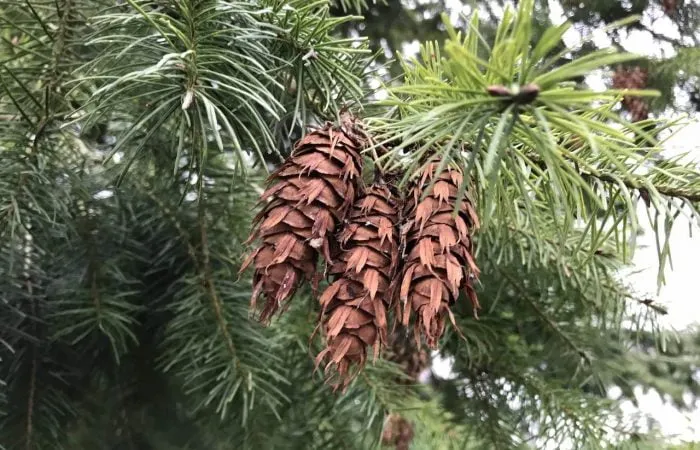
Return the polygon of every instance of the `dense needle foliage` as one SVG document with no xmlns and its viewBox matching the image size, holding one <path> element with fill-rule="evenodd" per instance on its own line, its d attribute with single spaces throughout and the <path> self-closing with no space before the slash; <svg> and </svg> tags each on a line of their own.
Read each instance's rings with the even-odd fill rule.
<svg viewBox="0 0 700 450">
<path fill-rule="evenodd" d="M 341 37 L 343 26 L 359 17 L 330 15 L 331 7 L 362 11 L 365 2 L 314 0 L 126 0 L 0 0 L 0 417 L 1 449 L 48 449 L 377 448 L 388 414 L 399 414 L 413 424 L 413 448 L 513 448 L 558 443 L 601 448 L 635 431 L 604 393 L 610 385 L 623 385 L 634 366 L 636 349 L 665 344 L 647 335 L 656 311 L 622 285 L 615 271 L 628 261 L 640 220 L 635 213 L 639 197 L 648 202 L 649 219 L 659 238 L 659 259 L 666 262 L 670 251 L 665 241 L 675 218 L 684 213 L 697 221 L 700 173 L 683 158 L 665 159 L 661 153 L 666 123 L 630 125 L 615 112 L 623 92 L 588 92 L 575 83 L 587 72 L 637 58 L 608 49 L 562 64 L 561 37 L 567 25 L 540 32 L 532 27 L 533 0 L 521 0 L 518 10 L 507 9 L 492 37 L 486 37 L 475 13 L 461 31 L 446 24 L 444 47 L 426 41 L 419 60 L 402 62 L 401 79 L 372 92 L 378 69 L 365 40 Z M 321 309 L 309 290 L 298 291 L 288 312 L 265 329 L 249 316 L 251 274 L 238 274 L 266 171 L 281 162 L 308 125 L 337 120 L 344 106 L 361 115 L 379 147 L 366 150 L 367 167 L 404 174 L 400 189 L 410 183 L 430 154 L 461 168 L 470 181 L 482 227 L 475 239 L 480 280 L 476 287 L 482 308 L 478 320 L 464 297 L 453 308 L 462 336 L 449 327 L 439 351 L 453 360 L 453 377 L 417 386 L 390 352 L 365 367 L 344 393 L 334 393 L 314 367 L 313 356 L 323 348 L 320 335 L 310 341 Z"/>
</svg>

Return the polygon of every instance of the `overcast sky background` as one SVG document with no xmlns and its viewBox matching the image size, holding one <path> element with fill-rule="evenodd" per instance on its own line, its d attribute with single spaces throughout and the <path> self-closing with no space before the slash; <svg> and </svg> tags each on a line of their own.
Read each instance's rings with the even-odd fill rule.
<svg viewBox="0 0 700 450">
<path fill-rule="evenodd" d="M 683 330 L 697 325 L 700 317 L 700 305 L 697 284 L 700 273 L 696 259 L 700 253 L 700 228 L 695 220 L 691 229 L 688 219 L 682 218 L 675 223 L 671 235 L 671 252 L 673 268 L 665 273 L 666 283 L 659 292 L 657 288 L 658 258 L 653 230 L 647 226 L 645 232 L 637 241 L 638 247 L 634 256 L 635 273 L 628 277 L 629 282 L 639 294 L 656 299 L 668 308 L 669 314 L 663 318 L 663 326 L 670 330 Z M 632 417 L 639 411 L 650 414 L 660 423 L 661 431 L 673 441 L 700 441 L 700 405 L 697 401 L 693 412 L 683 414 L 654 391 L 644 394 L 640 388 L 635 392 L 639 402 L 639 410 L 630 402 L 623 403 L 623 410 Z M 664 145 L 665 152 L 671 155 L 688 152 L 696 162 L 700 162 L 698 139 L 700 135 L 700 124 L 697 117 L 688 117 L 688 123 L 677 131 Z M 670 43 L 659 43 L 647 32 L 635 29 L 622 43 L 627 51 L 659 58 L 667 58 L 676 54 Z M 652 11 L 641 20 L 657 32 L 676 38 L 680 37 L 670 18 L 661 11 Z M 550 17 L 556 25 L 565 20 L 558 2 L 550 1 L 552 12 Z M 580 34 L 572 29 L 564 38 L 567 45 L 574 45 L 580 38 Z M 604 83 L 600 76 L 590 76 L 588 82 L 593 89 L 604 88 Z M 596 44 L 601 47 L 609 46 L 610 42 L 604 32 L 596 33 Z M 646 213 L 639 204 L 639 217 L 644 218 Z M 620 394 L 619 389 L 612 389 L 610 394 L 614 397 Z"/>
<path fill-rule="evenodd" d="M 639 215 L 641 224 L 646 226 L 644 232 L 637 240 L 637 247 L 634 257 L 634 267 L 630 269 L 626 280 L 642 298 L 652 298 L 669 309 L 669 314 L 662 319 L 662 326 L 669 331 L 681 331 L 700 324 L 700 292 L 698 288 L 700 275 L 697 259 L 700 255 L 700 227 L 696 218 L 693 224 L 691 237 L 688 219 L 678 218 L 671 233 L 671 253 L 673 268 L 668 270 L 665 275 L 666 283 L 659 292 L 657 286 L 658 260 L 653 232 L 646 224 L 646 212 L 640 204 Z M 691 413 L 682 413 L 655 392 L 643 393 L 641 389 L 635 390 L 639 405 L 638 409 L 630 400 L 623 403 L 622 408 L 632 421 L 641 414 L 650 414 L 659 424 L 662 432 L 671 442 L 683 442 L 700 441 L 700 402 L 696 402 Z M 675 133 L 664 145 L 666 154 L 690 153 L 690 157 L 700 164 L 700 122 L 696 116 L 687 118 L 685 126 L 676 128 Z M 627 51 L 659 58 L 668 58 L 676 53 L 669 43 L 658 43 L 647 31 L 635 30 L 627 35 L 622 43 Z M 675 38 L 679 37 L 677 30 L 670 19 L 658 8 L 649 10 L 641 20 L 656 32 Z M 447 3 L 453 23 L 461 13 L 468 15 L 472 10 L 458 0 L 448 0 Z M 550 0 L 550 18 L 555 25 L 565 22 L 563 11 L 558 1 Z M 432 370 L 439 376 L 450 376 L 450 362 L 437 359 Z M 606 89 L 603 74 L 594 74 L 586 79 L 592 89 Z M 565 43 L 572 48 L 581 41 L 581 32 L 573 28 L 564 37 Z M 600 47 L 606 47 L 611 44 L 605 32 L 594 32 L 594 42 Z M 404 53 L 409 54 L 418 52 L 418 41 L 404 46 Z M 614 398 L 620 394 L 619 387 L 610 390 L 610 396 Z M 700 383 L 700 374 L 695 380 Z"/>
</svg>

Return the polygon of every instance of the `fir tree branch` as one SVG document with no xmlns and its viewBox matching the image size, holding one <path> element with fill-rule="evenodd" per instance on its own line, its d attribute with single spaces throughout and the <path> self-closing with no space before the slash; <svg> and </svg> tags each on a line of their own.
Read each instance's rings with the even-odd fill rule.
<svg viewBox="0 0 700 450">
<path fill-rule="evenodd" d="M 668 315 L 669 311 L 665 306 L 658 304 L 653 298 L 640 298 L 633 295 L 623 287 L 612 284 L 603 284 L 601 287 L 605 290 L 607 290 L 627 300 L 631 300 L 644 307 L 660 315 Z"/>
<path fill-rule="evenodd" d="M 369 365 L 345 395 L 334 396 L 314 377 L 306 340 L 310 330 L 309 299 L 298 299 L 270 333 L 247 319 L 249 287 L 234 281 L 254 195 L 230 167 L 251 169 L 250 149 L 270 150 L 278 133 L 291 142 L 293 129 L 330 115 L 344 102 L 361 98 L 361 48 L 333 32 L 350 18 L 328 18 L 327 3 L 296 0 L 157 2 L 145 0 L 114 1 L 44 0 L 25 5 L 19 0 L 0 7 L 14 30 L 0 37 L 2 60 L 10 75 L 4 78 L 0 138 L 3 168 L 0 178 L 0 260 L 0 337 L 1 377 L 8 387 L 9 414 L 0 414 L 0 433 L 12 449 L 97 448 L 106 445 L 163 448 L 375 448 L 382 411 L 409 406 L 389 367 Z M 456 384 L 464 382 L 450 399 L 459 426 L 491 439 L 498 448 L 513 448 L 532 435 L 532 447 L 550 441 L 594 442 L 608 425 L 605 404 L 582 390 L 593 370 L 596 381 L 628 359 L 608 355 L 633 341 L 631 330 L 621 343 L 605 341 L 635 302 L 655 309 L 649 299 L 634 299 L 612 275 L 619 261 L 598 252 L 626 240 L 611 235 L 606 225 L 628 224 L 619 199 L 646 188 L 656 203 L 669 196 L 696 203 L 700 196 L 692 170 L 672 161 L 650 161 L 612 125 L 615 119 L 594 112 L 598 104 L 608 113 L 617 93 L 599 95 L 568 88 L 563 82 L 582 76 L 598 59 L 626 61 L 603 54 L 575 56 L 573 63 L 552 69 L 542 55 L 559 51 L 564 27 L 550 31 L 535 53 L 523 50 L 541 30 L 526 30 L 534 15 L 510 12 L 494 47 L 485 42 L 491 27 L 479 36 L 475 20 L 466 32 L 444 47 L 425 47 L 426 63 L 407 70 L 407 102 L 394 102 L 407 121 L 385 130 L 405 141 L 480 141 L 475 150 L 483 157 L 490 142 L 524 144 L 511 155 L 491 154 L 501 171 L 491 184 L 479 179 L 481 157 L 472 173 L 478 194 L 496 192 L 490 204 L 479 194 L 478 210 L 497 225 L 482 228 L 483 292 L 496 300 L 492 312 L 478 322 L 460 314 L 458 321 L 471 324 L 468 346 L 447 335 L 443 354 L 455 357 Z M 499 103 L 485 94 L 486 86 L 530 83 L 530 73 L 548 81 L 540 96 L 561 109 L 533 103 L 546 119 L 529 121 L 509 136 L 497 129 Z M 111 188 L 111 167 L 85 167 L 64 158 L 80 147 L 92 160 L 114 148 L 113 135 L 124 133 L 116 150 L 124 160 L 137 161 L 123 190 Z M 88 446 L 67 445 L 60 434 L 72 432 L 72 418 L 83 418 L 92 388 L 98 391 L 96 410 L 105 416 L 89 422 Z M 131 331 L 144 338 L 123 346 L 123 369 L 114 377 L 112 362 L 73 360 L 106 349 L 104 337 L 120 344 Z M 421 448 L 452 448 L 460 445 L 446 430 L 450 417 L 430 417 L 438 443 L 424 433 Z M 563 155 L 556 139 L 562 135 L 587 136 L 600 150 Z M 140 113 L 165 101 L 173 108 L 171 120 L 140 123 Z M 31 268 L 26 275 L 7 261 L 23 257 L 23 236 L 33 236 Z M 76 199 L 91 199 L 87 235 L 74 211 Z M 62 122 L 81 119 L 80 132 L 109 140 L 77 140 Z M 197 203 L 189 198 L 194 171 L 200 170 Z M 158 396 L 140 395 L 156 384 L 166 387 Z M 83 33 L 83 17 L 91 17 L 94 34 Z M 87 106 L 71 116 L 67 110 L 88 100 Z M 108 189 L 113 200 L 98 199 L 95 193 Z M 530 150 L 543 160 L 541 166 L 529 161 Z M 580 157 L 584 173 L 574 171 L 573 161 Z M 213 406 L 230 420 L 222 425 Z M 520 0 L 520 7 L 533 7 L 533 0 Z M 648 179 L 636 170 L 650 167 Z M 456 157 L 457 146 L 444 154 Z M 416 432 L 425 427 L 417 417 Z"/>
<path fill-rule="evenodd" d="M 662 185 L 654 185 L 654 188 L 662 195 L 667 197 L 683 199 L 693 202 L 700 202 L 700 189 L 685 189 Z M 580 173 L 582 177 L 595 178 L 601 181 L 613 184 L 617 184 L 617 179 L 608 173 L 591 170 L 584 170 L 580 169 Z M 632 178 L 627 177 L 623 177 L 622 181 L 628 188 L 646 192 L 646 186 L 641 182 Z"/>
<path fill-rule="evenodd" d="M 229 332 L 227 323 L 223 315 L 222 308 L 222 303 L 212 280 L 209 245 L 208 241 L 207 228 L 205 222 L 206 221 L 205 202 L 200 189 L 198 218 L 203 258 L 201 273 L 204 284 L 210 297 L 219 330 L 223 336 L 232 359 L 235 363 L 235 368 L 239 370 L 240 364 L 234 344 Z"/>
<path fill-rule="evenodd" d="M 93 264 L 90 264 L 89 269 L 91 282 L 90 283 L 90 291 L 96 311 L 98 323 L 101 321 L 102 310 L 101 305 L 101 299 L 99 289 L 97 282 L 97 271 Z"/>
<path fill-rule="evenodd" d="M 580 167 L 580 161 L 573 160 L 567 155 L 563 153 L 562 157 L 575 166 L 582 179 L 596 179 L 600 181 L 618 186 L 620 180 L 629 189 L 647 192 L 647 185 L 638 178 L 631 175 L 621 174 L 621 177 L 614 176 L 610 173 L 596 170 L 592 166 L 585 169 Z M 694 203 L 700 201 L 700 187 L 695 189 L 687 189 L 665 185 L 655 184 L 653 186 L 659 194 L 672 198 L 684 199 Z M 528 158 L 542 170 L 546 170 L 547 166 L 545 161 L 535 153 L 528 153 Z"/>
<path fill-rule="evenodd" d="M 182 239 L 182 241 L 186 246 L 188 255 L 195 267 L 199 267 L 199 259 L 195 247 L 192 245 L 190 233 L 184 228 L 174 213 L 158 196 L 154 194 L 150 188 L 137 180 L 133 180 L 135 181 L 134 185 L 152 201 L 157 205 L 160 211 L 176 230 Z"/>
<path fill-rule="evenodd" d="M 29 383 L 30 383 L 30 388 L 27 403 L 27 409 L 25 446 L 26 450 L 32 450 L 33 425 L 34 405 L 36 389 L 37 363 L 36 346 L 34 343 L 32 351 L 31 371 Z"/>
<path fill-rule="evenodd" d="M 582 349 L 565 333 L 561 329 L 537 304 L 530 296 L 523 292 L 523 293 L 520 297 L 525 299 L 526 301 L 541 319 L 573 350 L 590 366 L 592 362 L 590 355 L 586 351 Z M 519 282 L 512 277 L 508 272 L 501 270 L 499 264 L 495 264 L 493 265 L 499 272 L 511 285 L 515 289 L 519 292 L 522 292 L 522 287 Z"/>
<path fill-rule="evenodd" d="M 634 297 L 628 294 L 626 297 L 635 301 L 641 305 L 652 310 L 656 313 L 662 315 L 668 315 L 669 312 L 667 308 L 661 305 L 657 304 L 654 300 L 650 298 L 646 298 L 642 299 Z"/>
<path fill-rule="evenodd" d="M 641 21 L 639 21 L 634 24 L 633 28 L 638 28 L 650 33 L 653 38 L 662 41 L 666 42 L 672 45 L 676 48 L 686 47 L 681 40 L 675 39 L 662 33 L 657 32 L 653 28 L 646 25 Z"/>
<path fill-rule="evenodd" d="M 71 13 L 72 5 L 72 0 L 64 0 L 63 4 L 63 8 L 59 8 L 58 2 L 56 2 L 56 11 L 59 18 L 55 34 L 52 37 L 45 28 L 47 35 L 53 42 L 52 51 L 52 58 L 50 70 L 50 78 L 45 88 L 44 103 L 44 113 L 39 122 L 35 131 L 32 141 L 33 152 L 37 152 L 39 142 L 53 118 L 52 104 L 57 90 L 59 86 L 60 66 L 63 57 L 66 44 L 66 39 L 68 31 L 68 18 Z M 43 22 L 40 22 L 43 27 Z"/>
<path fill-rule="evenodd" d="M 177 296 L 171 308 L 176 312 L 168 327 L 171 331 L 167 333 L 166 342 L 175 345 L 174 350 L 167 349 L 163 361 L 165 372 L 169 371 L 171 367 L 176 367 L 186 384 L 196 383 L 191 391 L 202 391 L 206 400 L 194 397 L 199 404 L 198 408 L 205 406 L 216 399 L 218 403 L 217 411 L 224 415 L 227 409 L 240 394 L 243 398 L 243 410 L 250 408 L 247 398 L 252 390 L 262 393 L 264 403 L 274 407 L 284 395 L 271 381 L 270 377 L 280 377 L 276 374 L 277 367 L 269 368 L 262 363 L 261 358 L 271 356 L 268 352 L 261 350 L 253 353 L 245 350 L 238 352 L 239 345 L 263 342 L 269 347 L 271 343 L 253 329 L 243 332 L 241 328 L 231 330 L 226 314 L 238 314 L 235 310 L 227 310 L 221 295 L 239 295 L 231 289 L 224 291 L 227 281 L 220 278 L 226 276 L 227 270 L 215 272 L 213 264 L 221 264 L 223 258 L 227 267 L 231 262 L 225 247 L 212 255 L 208 214 L 218 214 L 210 204 L 213 200 L 204 198 L 215 193 L 203 190 L 205 182 L 200 182 L 197 210 L 193 218 L 193 227 L 198 233 L 197 240 L 185 229 L 175 211 L 166 205 L 158 195 L 139 183 L 138 187 L 157 205 L 167 222 L 172 223 L 180 237 L 179 241 L 187 248 L 187 256 L 191 265 L 172 286 L 182 283 L 185 289 L 193 289 L 181 297 Z M 216 376 L 208 381 L 202 382 L 202 370 L 206 370 L 207 376 L 211 375 L 203 364 L 203 357 L 207 364 L 217 364 Z M 179 334 L 187 332 L 197 333 L 198 337 L 196 342 L 180 339 Z M 180 346 L 192 346 L 198 347 L 195 354 L 184 353 Z M 200 353 L 203 351 L 210 352 L 208 356 Z M 245 316 L 235 315 L 245 321 Z M 183 286 L 177 289 L 182 292 Z"/>
<path fill-rule="evenodd" d="M 38 366 L 38 352 L 37 348 L 40 343 L 31 343 L 32 350 L 29 386 L 29 390 L 27 398 L 26 425 L 25 446 L 26 450 L 32 450 L 33 446 L 33 424 L 36 388 L 36 382 Z M 28 274 L 26 284 L 28 295 L 30 296 L 32 320 L 36 320 L 36 310 L 37 308 L 36 301 L 33 295 L 33 289 L 31 281 Z M 36 338 L 36 322 L 33 323 L 33 334 Z"/>
</svg>

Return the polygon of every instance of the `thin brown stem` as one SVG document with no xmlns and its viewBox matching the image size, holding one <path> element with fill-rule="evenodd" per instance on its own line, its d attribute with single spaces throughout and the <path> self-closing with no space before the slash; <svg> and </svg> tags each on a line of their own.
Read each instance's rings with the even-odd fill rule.
<svg viewBox="0 0 700 450">
<path fill-rule="evenodd" d="M 38 343 L 34 343 L 32 347 L 32 358 L 29 381 L 29 389 L 27 399 L 27 411 L 25 443 L 26 450 L 31 450 L 33 441 L 33 421 L 34 407 L 36 392 L 36 380 L 38 368 Z M 37 307 L 36 302 L 33 296 L 33 288 L 31 280 L 27 273 L 26 287 L 30 300 L 32 317 L 30 320 L 34 321 L 34 335 L 36 335 L 36 317 Z"/>
<path fill-rule="evenodd" d="M 205 214 L 204 201 L 200 193 L 199 220 L 200 235 L 203 257 L 202 270 L 203 282 L 210 298 L 215 315 L 218 327 L 224 338 L 228 350 L 237 367 L 239 363 L 234 343 L 228 329 L 228 325 L 223 312 L 222 302 L 212 280 L 210 260 L 210 252 L 209 248 Z"/>
<path fill-rule="evenodd" d="M 37 355 L 36 344 L 32 351 L 32 361 L 30 378 L 29 383 L 29 390 L 27 404 L 26 438 L 25 443 L 26 443 L 25 448 L 28 450 L 32 450 L 33 422 L 34 404 L 35 398 L 36 386 L 37 364 Z"/>
<path fill-rule="evenodd" d="M 694 190 L 662 185 L 655 185 L 654 187 L 658 193 L 664 196 L 674 198 L 685 199 L 691 202 L 700 202 L 700 192 Z M 591 168 L 582 170 L 576 161 L 572 161 L 576 166 L 578 172 L 582 178 L 596 179 L 608 183 L 618 185 L 618 178 L 609 173 L 598 171 Z M 646 185 L 637 179 L 627 177 L 625 178 L 620 178 L 623 184 L 629 189 L 641 191 L 647 191 Z M 528 154 L 528 158 L 541 168 L 546 170 L 545 162 L 538 155 L 532 154 Z"/>
</svg>

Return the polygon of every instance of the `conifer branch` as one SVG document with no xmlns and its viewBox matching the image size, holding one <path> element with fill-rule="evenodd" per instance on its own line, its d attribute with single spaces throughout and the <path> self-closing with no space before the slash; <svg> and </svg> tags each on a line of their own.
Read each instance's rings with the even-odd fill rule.
<svg viewBox="0 0 700 450">
<path fill-rule="evenodd" d="M 496 267 L 498 271 L 511 285 L 515 289 L 519 292 L 522 292 L 521 298 L 524 298 L 529 305 L 536 313 L 549 327 L 557 335 L 589 365 L 592 363 L 590 355 L 582 349 L 565 333 L 561 329 L 537 304 L 528 294 L 522 291 L 522 286 L 507 272 L 501 269 L 497 263 L 492 266 Z"/>
<path fill-rule="evenodd" d="M 99 289 L 97 282 L 97 271 L 93 264 L 90 264 L 89 272 L 90 274 L 90 290 L 94 305 L 96 310 L 98 322 L 100 322 L 102 313 L 101 302 L 100 294 Z"/>
<path fill-rule="evenodd" d="M 36 387 L 36 382 L 38 366 L 38 352 L 37 348 L 40 343 L 31 343 L 32 348 L 31 353 L 31 361 L 29 385 L 29 390 L 27 398 L 26 425 L 25 446 L 26 450 L 32 450 L 33 446 L 33 424 L 35 403 Z M 30 320 L 36 321 L 37 306 L 33 294 L 33 289 L 31 281 L 27 275 L 26 285 L 31 304 L 31 311 L 32 317 Z M 36 322 L 34 322 L 33 329 L 33 334 L 36 338 L 36 333 L 37 329 Z"/>
<path fill-rule="evenodd" d="M 597 170 L 592 167 L 581 168 L 580 161 L 573 160 L 567 155 L 562 155 L 575 167 L 583 179 L 595 179 L 618 186 L 620 179 L 627 188 L 634 190 L 647 192 L 649 184 L 641 181 L 641 177 L 637 177 L 631 174 L 627 175 L 614 176 L 610 173 Z M 683 188 L 654 183 L 652 187 L 660 194 L 667 197 L 683 199 L 693 202 L 700 202 L 700 186 L 693 188 Z M 545 161 L 533 152 L 528 154 L 528 158 L 543 170 L 548 169 Z M 700 177 L 700 172 L 696 172 L 697 176 Z"/>
<path fill-rule="evenodd" d="M 188 322 L 178 323 L 178 327 L 187 326 L 189 330 L 194 330 L 199 326 L 214 327 L 214 333 L 208 332 L 198 339 L 215 340 L 221 343 L 226 356 L 222 356 L 221 364 L 225 364 L 236 370 L 222 369 L 226 371 L 225 379 L 218 377 L 214 380 L 217 392 L 220 387 L 219 383 L 225 383 L 227 389 L 231 389 L 232 394 L 238 391 L 238 386 L 243 382 L 248 384 L 247 388 L 252 389 L 251 381 L 257 383 L 257 388 L 270 387 L 264 377 L 258 377 L 258 372 L 246 361 L 242 360 L 230 329 L 226 314 L 225 305 L 220 294 L 212 267 L 209 231 L 207 214 L 214 213 L 209 208 L 206 197 L 209 193 L 204 190 L 204 182 L 199 182 L 197 210 L 193 218 L 198 235 L 198 247 L 196 247 L 192 236 L 183 225 L 172 208 L 164 204 L 163 200 L 151 189 L 138 183 L 135 185 L 141 190 L 155 203 L 162 214 L 175 229 L 187 251 L 188 258 L 197 283 L 197 288 L 203 296 L 197 296 L 192 299 L 207 312 L 203 320 L 211 319 L 213 323 Z M 190 359 L 197 360 L 205 356 L 199 354 L 187 355 L 178 350 L 164 362 L 166 372 L 173 365 L 182 366 L 185 380 L 199 378 L 195 371 L 199 370 L 197 365 L 191 365 Z M 224 393 L 207 392 L 211 399 L 215 397 L 220 398 L 219 408 L 225 410 L 227 405 L 233 401 L 233 397 L 221 398 Z M 187 301 L 187 297 L 177 302 Z M 253 381 L 252 375 L 257 375 Z M 169 339 L 176 339 L 175 335 Z M 247 353 L 244 357 L 251 357 Z"/>
<path fill-rule="evenodd" d="M 30 387 L 27 402 L 26 432 L 25 440 L 26 444 L 25 446 L 26 450 L 32 450 L 33 446 L 33 428 L 34 406 L 36 390 L 37 364 L 36 345 L 35 343 L 32 350 L 32 354 L 31 369 L 29 383 Z"/>
<path fill-rule="evenodd" d="M 201 197 L 202 193 L 200 189 L 198 219 L 199 225 L 203 259 L 201 270 L 201 274 L 203 278 L 203 282 L 211 300 L 213 310 L 219 330 L 223 337 L 232 360 L 235 364 L 236 369 L 240 369 L 240 362 L 233 341 L 229 332 L 227 322 L 223 315 L 222 303 L 212 280 L 209 245 L 208 241 L 207 228 L 205 223 L 206 219 L 206 214 L 204 204 L 204 198 Z"/>
<path fill-rule="evenodd" d="M 245 448 L 322 447 L 361 450 L 375 447 L 385 410 L 398 411 L 414 422 L 415 448 L 451 448 L 463 438 L 465 447 L 535 445 L 562 440 L 600 442 L 610 409 L 596 397 L 627 373 L 625 363 L 653 364 L 632 354 L 654 347 L 651 332 L 636 346 L 624 320 L 641 315 L 635 302 L 663 315 L 651 299 L 638 298 L 615 277 L 627 236 L 632 200 L 646 189 L 656 205 L 674 214 L 700 200 L 695 168 L 681 161 L 648 154 L 631 136 L 651 137 L 617 118 L 614 104 L 624 92 L 588 92 L 571 86 L 591 70 L 637 60 L 633 56 L 584 49 L 570 60 L 561 39 L 568 25 L 543 30 L 533 26 L 535 0 L 519 0 L 519 11 L 507 10 L 494 30 L 492 19 L 481 29 L 476 12 L 463 32 L 445 22 L 448 38 L 444 46 L 428 43 L 421 50 L 421 61 L 404 64 L 404 83 L 391 83 L 386 101 L 369 105 L 365 81 L 372 70 L 364 42 L 336 34 L 356 17 L 338 17 L 340 5 L 363 7 L 364 0 L 149 1 L 38 0 L 5 2 L 2 11 L 0 102 L 0 359 L 0 436 L 8 449 L 96 448 L 102 446 L 177 448 L 187 445 Z M 267 263 L 255 260 L 257 283 L 277 298 L 295 273 L 300 286 L 317 265 L 298 246 L 326 251 L 312 235 L 323 228 L 329 243 L 353 222 L 353 246 L 367 248 L 366 274 L 381 262 L 373 239 L 380 226 L 319 213 L 330 203 L 353 201 L 345 179 L 311 174 L 314 170 L 351 170 L 347 161 L 358 159 L 358 180 L 374 169 L 401 168 L 410 179 L 435 149 L 446 163 L 462 162 L 471 195 L 468 204 L 482 220 L 476 261 L 483 259 L 479 290 L 495 301 L 479 322 L 471 319 L 450 291 L 466 341 L 449 332 L 440 342 L 442 355 L 454 359 L 455 378 L 420 387 L 440 404 L 408 397 L 392 364 L 369 364 L 344 394 L 331 395 L 315 375 L 308 350 L 311 299 L 303 289 L 271 331 L 249 321 L 250 279 L 235 280 L 257 190 L 243 172 L 258 181 L 258 162 L 269 162 L 278 145 L 287 151 L 309 125 L 337 115 L 345 103 L 363 109 L 377 143 L 357 157 L 324 140 L 295 160 L 293 171 L 283 174 L 285 202 L 288 217 L 263 212 Z M 416 231 L 435 245 L 433 271 L 456 280 L 457 272 L 439 266 L 451 233 L 449 204 L 439 222 Z M 488 96 L 489 86 L 502 86 L 521 119 L 510 128 L 504 100 Z M 455 181 L 444 179 L 440 196 L 463 202 Z M 417 301 L 426 300 L 422 274 L 407 280 Z M 347 323 L 341 334 L 354 337 L 358 313 L 349 307 Z M 330 311 L 356 293 L 339 289 L 325 310 Z M 293 273 L 270 276 L 283 252 Z M 129 180 L 114 189 L 114 173 L 128 167 Z M 581 150 L 562 147 L 562 137 L 583 139 Z M 431 283 L 430 302 L 435 304 L 445 284 Z M 383 271 L 377 298 L 395 277 Z M 624 385 L 651 384 L 632 375 Z M 518 95 L 534 84 L 538 95 Z M 299 190 L 315 200 L 298 203 Z M 413 260 L 431 256 L 427 245 Z M 359 337 L 366 344 L 379 341 L 368 334 Z M 335 163 L 323 163 L 331 147 Z M 382 236 L 393 227 L 381 225 Z"/>
<path fill-rule="evenodd" d="M 700 202 L 700 187 L 693 189 L 687 189 L 658 184 L 654 184 L 655 190 L 660 194 L 667 197 L 684 199 L 694 203 Z M 580 172 L 583 178 L 594 178 L 609 183 L 617 185 L 618 179 L 610 174 L 603 172 L 595 171 L 591 169 L 587 170 L 581 169 Z M 628 188 L 640 191 L 647 191 L 647 184 L 633 178 L 623 177 L 623 182 Z"/>
<path fill-rule="evenodd" d="M 60 68 L 66 44 L 66 39 L 68 31 L 68 19 L 72 11 L 72 0 L 63 0 L 63 8 L 59 8 L 58 2 L 55 3 L 56 11 L 59 18 L 57 25 L 57 29 L 52 37 L 44 26 L 47 36 L 53 41 L 51 66 L 49 70 L 50 76 L 45 88 L 44 103 L 44 114 L 40 118 L 36 128 L 32 142 L 32 148 L 35 153 L 38 149 L 38 145 L 53 117 L 54 112 L 52 108 L 56 91 L 59 86 Z M 43 27 L 43 22 L 39 19 L 39 20 Z"/>
<path fill-rule="evenodd" d="M 669 36 L 663 33 L 657 32 L 651 27 L 645 24 L 641 20 L 635 23 L 635 28 L 640 28 L 649 33 L 650 33 L 653 38 L 663 41 L 672 45 L 676 48 L 681 48 L 686 47 L 681 40 L 676 39 Z M 697 38 L 693 39 L 697 42 Z"/>
<path fill-rule="evenodd" d="M 150 187 L 141 183 L 136 179 L 135 186 L 151 200 L 157 205 L 160 211 L 176 229 L 187 249 L 187 252 L 193 264 L 197 267 L 199 266 L 199 260 L 196 249 L 192 244 L 192 239 L 190 234 L 182 225 L 173 211 L 156 195 L 154 193 Z"/>
</svg>

